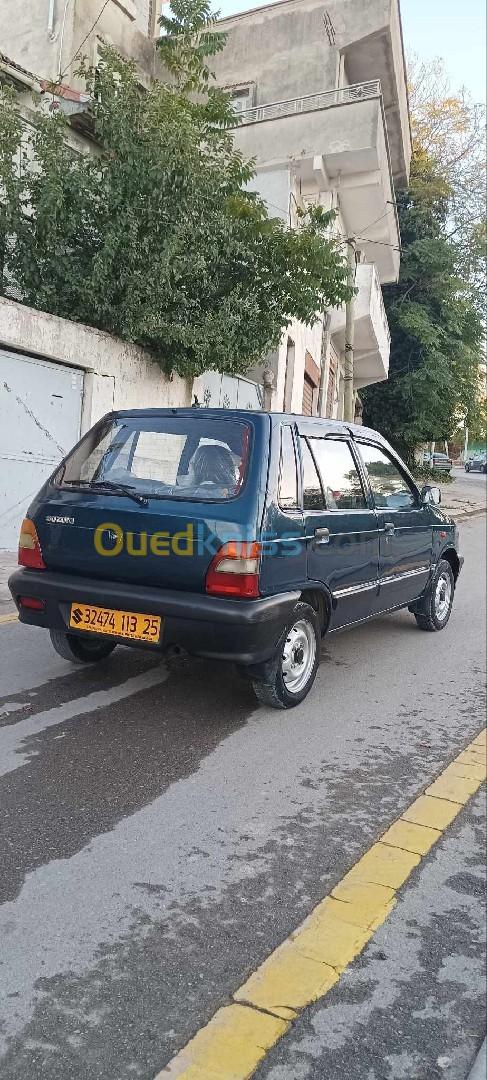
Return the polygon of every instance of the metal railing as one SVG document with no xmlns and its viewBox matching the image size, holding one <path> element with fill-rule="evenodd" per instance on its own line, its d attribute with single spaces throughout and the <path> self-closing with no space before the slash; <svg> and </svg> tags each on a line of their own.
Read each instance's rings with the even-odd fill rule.
<svg viewBox="0 0 487 1080">
<path fill-rule="evenodd" d="M 236 126 L 240 126 L 333 107 L 370 99 L 381 97 L 381 85 L 380 80 L 371 80 L 338 89 L 267 104 L 243 111 L 236 116 Z"/>
</svg>

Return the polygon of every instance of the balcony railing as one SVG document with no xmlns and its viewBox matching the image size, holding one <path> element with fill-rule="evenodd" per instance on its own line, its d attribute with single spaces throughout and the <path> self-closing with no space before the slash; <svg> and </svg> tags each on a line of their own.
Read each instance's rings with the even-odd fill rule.
<svg viewBox="0 0 487 1080">
<path fill-rule="evenodd" d="M 333 107 L 370 99 L 381 97 L 381 87 L 380 80 L 371 80 L 349 86 L 317 94 L 313 94 L 260 106 L 242 111 L 236 118 L 236 126 L 240 126 Z"/>
</svg>

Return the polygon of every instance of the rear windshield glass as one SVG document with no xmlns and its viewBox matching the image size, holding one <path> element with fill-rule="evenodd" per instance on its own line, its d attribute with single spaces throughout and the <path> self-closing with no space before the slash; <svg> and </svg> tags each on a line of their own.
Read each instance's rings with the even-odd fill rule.
<svg viewBox="0 0 487 1080">
<path fill-rule="evenodd" d="M 96 426 L 69 457 L 53 480 L 60 486 L 85 487 L 101 485 L 130 485 L 131 489 L 147 496 L 225 500 L 238 494 L 245 480 L 250 440 L 250 425 L 236 421 L 194 417 L 143 417 L 113 418 Z"/>
</svg>

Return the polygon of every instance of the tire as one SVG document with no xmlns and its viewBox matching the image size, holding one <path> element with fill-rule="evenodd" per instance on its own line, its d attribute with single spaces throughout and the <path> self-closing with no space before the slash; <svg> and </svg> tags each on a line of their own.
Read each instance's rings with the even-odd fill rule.
<svg viewBox="0 0 487 1080">
<path fill-rule="evenodd" d="M 418 627 L 424 631 L 435 632 L 444 629 L 449 620 L 453 603 L 455 588 L 455 580 L 451 565 L 447 560 L 440 560 L 437 567 L 433 580 L 421 604 L 415 613 L 415 617 Z"/>
<path fill-rule="evenodd" d="M 314 683 L 319 663 L 321 639 L 321 627 L 317 612 L 308 603 L 298 602 L 295 606 L 282 635 L 274 658 L 262 667 L 262 677 L 252 679 L 253 689 L 259 701 L 268 706 L 278 709 L 286 709 L 293 708 L 304 700 Z"/>
<path fill-rule="evenodd" d="M 64 659 L 76 664 L 92 663 L 100 661 L 108 657 L 115 648 L 115 643 L 100 641 L 99 637 L 92 640 L 85 640 L 77 636 L 59 630 L 51 629 L 50 634 L 52 644 L 57 653 Z"/>
</svg>

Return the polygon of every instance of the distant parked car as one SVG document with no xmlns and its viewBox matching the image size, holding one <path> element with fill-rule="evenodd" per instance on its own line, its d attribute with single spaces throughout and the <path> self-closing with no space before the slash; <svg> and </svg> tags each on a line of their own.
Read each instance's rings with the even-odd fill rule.
<svg viewBox="0 0 487 1080">
<path fill-rule="evenodd" d="M 465 463 L 465 472 L 475 471 L 483 473 L 487 473 L 487 453 L 471 456 Z"/>
<path fill-rule="evenodd" d="M 435 452 L 430 459 L 430 464 L 433 469 L 450 473 L 453 465 L 453 461 L 447 454 L 443 453 Z"/>
<path fill-rule="evenodd" d="M 438 452 L 432 454 L 428 451 L 423 451 L 423 465 L 435 469 L 447 472 L 450 472 L 453 465 L 453 461 L 447 454 Z"/>
</svg>

